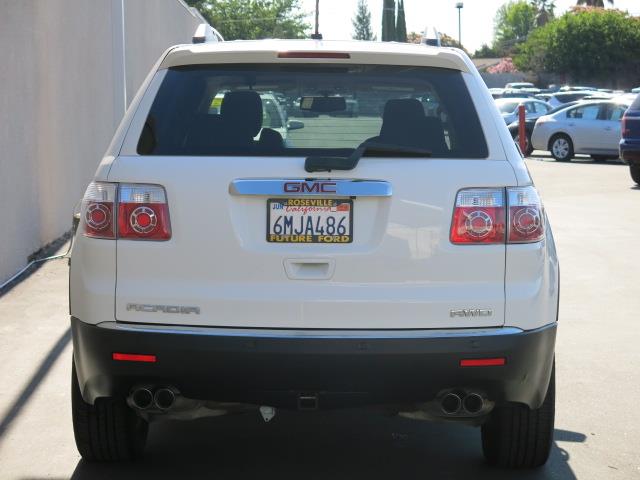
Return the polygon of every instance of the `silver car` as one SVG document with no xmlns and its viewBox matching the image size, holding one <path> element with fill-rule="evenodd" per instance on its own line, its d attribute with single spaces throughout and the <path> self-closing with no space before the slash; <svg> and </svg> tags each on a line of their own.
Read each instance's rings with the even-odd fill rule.
<svg viewBox="0 0 640 480">
<path fill-rule="evenodd" d="M 569 161 L 577 153 L 591 155 L 594 160 L 599 161 L 618 158 L 618 144 L 621 137 L 621 118 L 631 102 L 627 97 L 609 100 L 586 101 L 559 111 L 551 115 L 541 117 L 537 120 L 531 138 L 534 149 L 550 151 L 554 158 L 559 161 Z"/>
<path fill-rule="evenodd" d="M 500 98 L 495 101 L 506 124 L 508 125 L 518 119 L 518 108 L 521 104 L 525 106 L 525 115 L 527 119 L 534 119 L 546 114 L 553 108 L 545 102 L 531 98 Z"/>
</svg>

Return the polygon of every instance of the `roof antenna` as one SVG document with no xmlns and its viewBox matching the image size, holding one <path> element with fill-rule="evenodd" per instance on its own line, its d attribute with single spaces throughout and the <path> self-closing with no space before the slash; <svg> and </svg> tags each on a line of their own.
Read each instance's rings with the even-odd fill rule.
<svg viewBox="0 0 640 480">
<path fill-rule="evenodd" d="M 319 32 L 319 0 L 316 0 L 315 21 L 315 33 L 311 34 L 311 39 L 318 40 L 322 40 L 323 38 L 322 34 L 320 33 Z"/>
</svg>

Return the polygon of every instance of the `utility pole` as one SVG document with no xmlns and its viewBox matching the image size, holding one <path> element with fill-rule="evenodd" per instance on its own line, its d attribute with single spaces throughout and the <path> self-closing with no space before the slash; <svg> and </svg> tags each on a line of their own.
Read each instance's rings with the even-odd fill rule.
<svg viewBox="0 0 640 480">
<path fill-rule="evenodd" d="M 318 40 L 322 40 L 322 34 L 319 33 L 319 0 L 316 0 L 315 19 L 315 31 L 311 36 L 312 39 Z"/>
<path fill-rule="evenodd" d="M 456 7 L 458 10 L 458 30 L 459 36 L 458 34 L 459 40 L 459 44 L 460 48 L 462 48 L 461 37 L 461 11 L 463 7 L 463 2 L 458 2 L 457 4 L 456 2 Z"/>
</svg>

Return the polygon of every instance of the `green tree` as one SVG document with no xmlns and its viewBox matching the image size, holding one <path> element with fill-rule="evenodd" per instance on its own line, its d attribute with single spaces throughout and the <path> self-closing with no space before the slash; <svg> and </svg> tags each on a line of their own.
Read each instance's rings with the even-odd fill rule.
<svg viewBox="0 0 640 480">
<path fill-rule="evenodd" d="M 503 56 L 512 52 L 518 44 L 525 41 L 530 33 L 536 26 L 536 19 L 538 12 L 536 6 L 525 0 L 515 0 L 501 6 L 496 14 L 494 26 L 494 41 L 493 48 Z"/>
<path fill-rule="evenodd" d="M 464 47 L 459 43 L 458 39 L 452 37 L 452 36 L 448 35 L 445 33 L 440 32 L 440 38 L 441 46 L 445 47 L 449 47 L 458 48 L 463 50 L 468 53 Z"/>
<path fill-rule="evenodd" d="M 396 41 L 401 42 L 407 42 L 407 34 L 405 14 L 404 5 L 404 0 L 399 0 L 397 16 L 396 23 Z"/>
<path fill-rule="evenodd" d="M 382 27 L 382 41 L 396 41 L 395 23 L 396 25 L 395 16 L 396 8 L 395 4 L 395 0 L 383 0 Z"/>
<path fill-rule="evenodd" d="M 544 25 L 554 18 L 555 18 L 555 1 L 549 0 L 532 0 L 531 4 L 536 7 L 537 12 L 536 19 L 536 26 L 539 27 Z"/>
<path fill-rule="evenodd" d="M 616 10 L 594 9 L 586 9 L 567 13 L 533 32 L 521 47 L 519 53 L 515 58 L 515 64 L 521 70 L 556 73 L 570 76 L 570 81 L 618 79 L 622 77 L 631 78 L 640 76 L 640 19 L 631 17 L 627 13 Z"/>
<path fill-rule="evenodd" d="M 354 29 L 352 38 L 358 40 L 375 40 L 376 38 L 372 30 L 371 23 L 371 14 L 366 0 L 359 0 L 356 9 L 356 13 L 352 21 L 353 29 Z"/>
<path fill-rule="evenodd" d="M 602 0 L 577 0 L 577 5 L 604 8 L 604 1 Z M 614 0 L 607 0 L 610 5 L 614 5 Z"/>
<path fill-rule="evenodd" d="M 301 11 L 300 0 L 186 0 L 188 4 L 197 8 L 213 27 L 217 29 L 226 40 L 245 39 L 278 38 L 305 38 L 307 29 L 311 28 L 306 21 L 306 15 Z"/>
<path fill-rule="evenodd" d="M 500 56 L 494 49 L 490 47 L 486 44 L 483 44 L 480 48 L 473 53 L 473 57 L 476 58 L 495 58 Z"/>
</svg>

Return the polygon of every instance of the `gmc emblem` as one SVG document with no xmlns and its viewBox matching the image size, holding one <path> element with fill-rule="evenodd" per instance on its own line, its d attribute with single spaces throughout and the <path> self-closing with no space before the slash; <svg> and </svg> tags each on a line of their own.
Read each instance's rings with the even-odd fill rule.
<svg viewBox="0 0 640 480">
<path fill-rule="evenodd" d="M 316 194 L 323 193 L 337 193 L 337 187 L 336 182 L 324 181 L 310 182 L 310 183 L 303 181 L 284 182 L 284 193 L 312 193 Z"/>
</svg>

